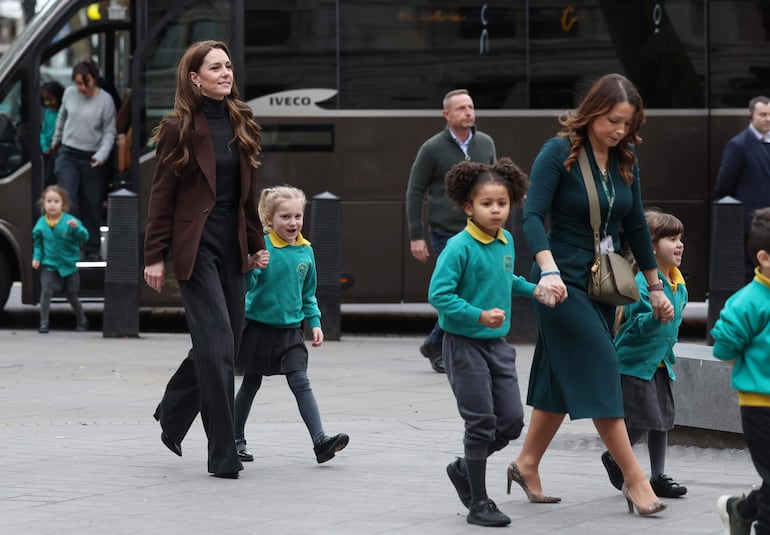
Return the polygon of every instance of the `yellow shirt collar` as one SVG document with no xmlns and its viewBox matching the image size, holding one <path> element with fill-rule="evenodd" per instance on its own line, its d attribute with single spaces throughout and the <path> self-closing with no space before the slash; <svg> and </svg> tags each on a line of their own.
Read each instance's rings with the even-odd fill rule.
<svg viewBox="0 0 770 535">
<path fill-rule="evenodd" d="M 484 244 L 488 244 L 497 239 L 507 244 L 508 243 L 502 229 L 498 229 L 497 236 L 493 237 L 484 232 L 469 218 L 468 218 L 465 230 L 476 240 Z"/>
<path fill-rule="evenodd" d="M 303 237 L 299 232 L 295 244 L 290 244 L 281 238 L 278 234 L 271 230 L 268 236 L 270 240 L 274 247 L 278 248 L 282 248 L 291 245 L 297 246 L 301 246 L 306 245 L 310 247 L 311 243 Z"/>
<path fill-rule="evenodd" d="M 677 285 L 681 284 L 685 285 L 685 280 L 681 272 L 678 268 L 674 266 L 670 270 L 668 274 L 671 288 L 675 292 L 677 288 Z"/>
<path fill-rule="evenodd" d="M 755 267 L 755 279 L 759 282 L 763 284 L 768 287 L 770 287 L 770 277 L 767 277 L 762 274 L 760 269 L 757 265 L 757 267 Z"/>
</svg>

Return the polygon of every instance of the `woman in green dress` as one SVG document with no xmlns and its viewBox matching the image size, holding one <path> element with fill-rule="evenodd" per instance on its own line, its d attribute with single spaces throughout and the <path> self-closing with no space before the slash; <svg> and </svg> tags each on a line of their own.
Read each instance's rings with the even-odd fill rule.
<svg viewBox="0 0 770 535">
<path fill-rule="evenodd" d="M 594 257 L 594 240 L 590 223 L 588 199 L 578 160 L 580 149 L 585 147 L 597 187 L 601 217 L 600 235 L 603 249 L 620 250 L 619 231 L 622 227 L 640 268 L 646 277 L 655 314 L 661 321 L 671 321 L 674 309 L 662 291 L 642 206 L 639 172 L 634 145 L 641 141 L 637 133 L 644 121 L 643 105 L 637 89 L 623 76 L 611 74 L 600 78 L 591 88 L 577 110 L 567 113 L 560 121 L 562 128 L 558 135 L 545 143 L 532 166 L 529 189 L 523 215 L 523 229 L 534 258 L 532 280 L 539 281 L 537 291 L 546 294 L 545 304 L 534 303 L 538 327 L 538 336 L 531 371 L 527 401 L 534 409 L 521 453 L 508 469 L 508 485 L 515 481 L 522 487 L 530 501 L 554 503 L 561 500 L 543 494 L 539 473 L 540 460 L 568 412 L 571 419 L 592 418 L 601 438 L 623 472 L 626 485 L 622 488 L 631 513 L 634 505 L 640 514 L 653 514 L 665 508 L 655 495 L 632 450 L 623 419 L 624 413 L 617 358 L 611 333 L 615 307 L 592 301 L 587 294 L 590 270 Z M 558 305 L 553 308 L 547 306 L 549 300 Z"/>
</svg>

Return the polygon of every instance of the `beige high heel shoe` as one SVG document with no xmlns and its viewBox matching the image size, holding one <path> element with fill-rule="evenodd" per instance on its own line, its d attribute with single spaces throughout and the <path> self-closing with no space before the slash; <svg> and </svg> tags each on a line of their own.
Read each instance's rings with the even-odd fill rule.
<svg viewBox="0 0 770 535">
<path fill-rule="evenodd" d="M 640 516 L 652 515 L 662 511 L 667 508 L 666 504 L 658 500 L 650 504 L 641 506 L 635 502 L 631 496 L 629 491 L 625 482 L 624 481 L 622 488 L 622 492 L 627 501 L 628 511 L 629 514 L 633 514 L 635 507 Z"/>
<path fill-rule="evenodd" d="M 559 497 L 548 496 L 541 493 L 537 494 L 531 492 L 526 481 L 520 472 L 515 462 L 511 462 L 507 470 L 507 494 L 511 494 L 511 484 L 515 481 L 522 489 L 525 493 L 529 501 L 533 503 L 559 503 L 562 499 Z"/>
</svg>

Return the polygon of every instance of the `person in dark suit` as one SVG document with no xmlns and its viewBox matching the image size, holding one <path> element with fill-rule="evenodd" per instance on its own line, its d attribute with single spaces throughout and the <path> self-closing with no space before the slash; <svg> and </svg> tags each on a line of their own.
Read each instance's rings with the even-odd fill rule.
<svg viewBox="0 0 770 535">
<path fill-rule="evenodd" d="M 724 149 L 716 184 L 715 191 L 717 197 L 731 196 L 743 203 L 744 211 L 744 244 L 746 244 L 753 213 L 756 209 L 770 206 L 770 97 L 759 96 L 752 99 L 749 104 L 750 120 L 749 126 L 729 141 Z M 744 247 L 745 282 L 751 281 L 754 276 L 754 262 L 749 254 L 748 249 Z"/>
<path fill-rule="evenodd" d="M 182 456 L 181 443 L 199 411 L 208 440 L 208 471 L 215 476 L 236 479 L 242 466 L 236 451 L 233 425 L 234 357 L 238 350 L 244 317 L 244 275 L 249 269 L 266 267 L 269 259 L 258 214 L 258 191 L 256 177 L 260 147 L 259 127 L 247 105 L 239 100 L 228 47 L 218 40 L 193 43 L 183 55 L 178 68 L 174 110 L 156 128 L 152 140 L 157 143 L 156 164 L 149 204 L 144 247 L 144 278 L 150 287 L 160 292 L 164 282 L 164 262 L 170 252 L 175 276 L 178 280 L 193 347 L 169 382 L 154 415 L 162 427 L 161 440 L 175 454 Z"/>
</svg>

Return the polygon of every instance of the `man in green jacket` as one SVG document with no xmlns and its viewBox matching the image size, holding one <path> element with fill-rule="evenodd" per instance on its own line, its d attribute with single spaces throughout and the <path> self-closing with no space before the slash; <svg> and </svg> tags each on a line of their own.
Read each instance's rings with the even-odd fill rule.
<svg viewBox="0 0 770 535">
<path fill-rule="evenodd" d="M 466 215 L 461 211 L 456 209 L 444 194 L 444 177 L 453 165 L 463 160 L 491 164 L 497 160 L 494 140 L 488 135 L 475 129 L 474 103 L 466 89 L 455 89 L 446 94 L 443 101 L 443 115 L 447 123 L 444 129 L 423 143 L 412 166 L 406 196 L 406 202 L 410 241 L 410 250 L 413 257 L 422 263 L 426 263 L 430 255 L 423 226 L 423 204 L 427 196 L 429 236 L 431 248 L 436 256 L 443 250 L 449 238 L 463 229 L 466 224 Z M 441 354 L 443 333 L 437 322 L 429 336 L 420 347 L 421 354 L 429 360 L 434 371 L 441 373 L 445 372 Z"/>
</svg>

